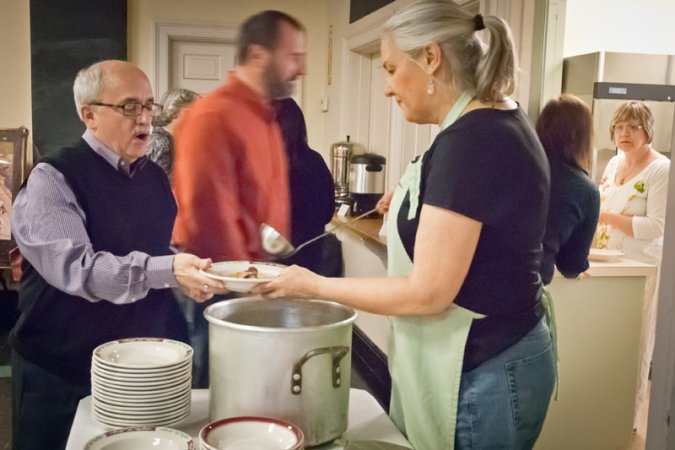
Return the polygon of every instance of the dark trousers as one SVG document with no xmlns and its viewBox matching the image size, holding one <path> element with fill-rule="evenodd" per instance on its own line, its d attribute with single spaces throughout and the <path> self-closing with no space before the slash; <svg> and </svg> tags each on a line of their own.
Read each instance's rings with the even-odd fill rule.
<svg viewBox="0 0 675 450">
<path fill-rule="evenodd" d="M 90 394 L 90 387 L 72 384 L 66 380 L 43 369 L 13 352 L 12 357 L 12 428 L 13 450 L 60 450 L 65 449 L 72 424 L 80 399 Z"/>
</svg>

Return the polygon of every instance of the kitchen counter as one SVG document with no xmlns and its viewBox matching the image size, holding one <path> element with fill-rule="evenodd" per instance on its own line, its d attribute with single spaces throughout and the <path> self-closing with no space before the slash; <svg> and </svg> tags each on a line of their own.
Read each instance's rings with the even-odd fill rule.
<svg viewBox="0 0 675 450">
<path fill-rule="evenodd" d="M 383 223 L 383 218 L 379 217 L 380 218 L 366 218 L 358 220 L 351 224 L 342 225 L 342 230 L 348 230 L 369 241 L 377 245 L 386 246 L 386 236 L 379 234 Z M 342 217 L 334 216 L 332 224 L 335 225 L 346 222 L 352 218 L 349 217 L 344 218 Z"/>
<path fill-rule="evenodd" d="M 348 418 L 348 429 L 341 437 L 333 442 L 311 448 L 318 450 L 334 450 L 343 449 L 346 441 L 369 440 L 375 440 L 387 442 L 407 447 L 411 447 L 373 397 L 366 391 L 352 388 L 350 392 Z M 80 401 L 65 450 L 83 450 L 89 440 L 114 428 L 100 424 L 91 415 L 91 398 L 89 395 Z M 192 406 L 190 416 L 181 423 L 170 427 L 188 433 L 193 439 L 197 449 L 199 445 L 199 430 L 209 422 L 209 391 L 206 389 L 192 390 Z"/>
<path fill-rule="evenodd" d="M 635 391 L 637 382 L 639 342 L 645 281 L 647 276 L 657 274 L 654 266 L 623 258 L 607 262 L 591 261 L 588 275 L 578 279 L 566 279 L 557 274 L 548 288 L 553 298 L 558 335 L 559 376 L 557 398 L 552 399 L 542 433 L 534 450 L 562 450 L 577 448 L 604 450 L 626 448 L 631 443 Z"/>
<path fill-rule="evenodd" d="M 647 276 L 656 274 L 656 267 L 648 264 L 625 258 L 618 258 L 608 261 L 599 261 L 589 260 L 590 267 L 586 275 L 597 277 L 614 277 L 637 276 Z M 563 278 L 560 274 L 556 272 L 556 277 Z"/>
<path fill-rule="evenodd" d="M 647 276 L 655 273 L 655 267 L 651 265 L 646 264 L 625 258 L 616 258 L 608 261 L 589 261 L 591 267 L 586 275 L 593 276 Z M 361 219 L 351 224 L 342 225 L 342 230 L 347 230 L 372 244 L 386 248 L 387 242 L 386 235 L 380 234 L 383 223 L 383 217 L 375 218 Z M 333 226 L 350 220 L 350 216 L 346 218 L 335 216 L 332 222 Z M 561 277 L 560 273 L 556 273 L 556 276 Z"/>
</svg>

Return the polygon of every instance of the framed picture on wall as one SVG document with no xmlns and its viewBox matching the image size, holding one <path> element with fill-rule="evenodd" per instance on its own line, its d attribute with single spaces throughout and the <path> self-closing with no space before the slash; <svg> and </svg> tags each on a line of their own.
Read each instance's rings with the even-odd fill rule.
<svg viewBox="0 0 675 450">
<path fill-rule="evenodd" d="M 3 243 L 11 241 L 11 232 L 10 223 L 11 211 L 13 200 L 19 189 L 26 175 L 28 138 L 28 130 L 24 127 L 10 129 L 0 129 L 0 255 L 0 260 L 4 259 L 6 252 Z"/>
</svg>

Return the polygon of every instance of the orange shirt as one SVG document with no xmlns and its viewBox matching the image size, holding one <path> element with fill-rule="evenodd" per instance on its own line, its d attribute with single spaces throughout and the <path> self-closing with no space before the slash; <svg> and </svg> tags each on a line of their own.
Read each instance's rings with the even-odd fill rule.
<svg viewBox="0 0 675 450">
<path fill-rule="evenodd" d="M 175 156 L 172 181 L 178 205 L 178 212 L 173 235 L 174 242 L 179 249 L 218 261 L 227 260 L 262 260 L 266 258 L 260 244 L 259 227 L 264 221 L 278 230 L 285 236 L 290 237 L 290 204 L 286 155 L 280 130 L 269 102 L 252 90 L 231 73 L 226 84 L 212 93 L 198 100 L 188 108 L 175 130 Z"/>
</svg>

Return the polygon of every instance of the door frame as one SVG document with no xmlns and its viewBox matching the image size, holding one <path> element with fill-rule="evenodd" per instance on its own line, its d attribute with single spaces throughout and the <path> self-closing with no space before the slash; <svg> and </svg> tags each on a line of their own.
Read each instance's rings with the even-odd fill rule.
<svg viewBox="0 0 675 450">
<path fill-rule="evenodd" d="M 186 23 L 181 24 L 171 23 L 155 23 L 155 34 L 156 40 L 155 44 L 156 52 L 155 56 L 156 92 L 160 95 L 168 90 L 169 85 L 171 42 L 179 40 L 201 41 L 212 43 L 222 43 L 235 44 L 237 40 L 238 25 L 228 25 L 220 26 Z"/>
</svg>

